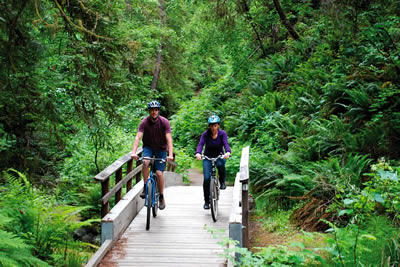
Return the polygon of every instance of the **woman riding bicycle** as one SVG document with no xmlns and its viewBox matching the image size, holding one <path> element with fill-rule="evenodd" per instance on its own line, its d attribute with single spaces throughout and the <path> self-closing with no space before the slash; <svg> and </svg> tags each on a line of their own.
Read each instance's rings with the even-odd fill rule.
<svg viewBox="0 0 400 267">
<path fill-rule="evenodd" d="M 196 157 L 198 161 L 202 159 L 201 153 L 205 144 L 204 156 L 205 155 L 210 158 L 214 158 L 218 156 L 224 154 L 223 158 L 217 160 L 216 164 L 218 171 L 220 183 L 221 184 L 220 189 L 222 190 L 226 189 L 225 181 L 226 175 L 225 162 L 231 154 L 231 149 L 228 143 L 227 136 L 226 132 L 219 129 L 221 119 L 217 115 L 213 115 L 208 118 L 208 129 L 202 133 L 201 137 L 196 150 Z M 203 173 L 204 177 L 203 186 L 204 197 L 205 203 L 203 207 L 205 209 L 209 209 L 209 192 L 211 173 L 212 164 L 210 160 L 204 159 L 203 162 Z"/>
</svg>

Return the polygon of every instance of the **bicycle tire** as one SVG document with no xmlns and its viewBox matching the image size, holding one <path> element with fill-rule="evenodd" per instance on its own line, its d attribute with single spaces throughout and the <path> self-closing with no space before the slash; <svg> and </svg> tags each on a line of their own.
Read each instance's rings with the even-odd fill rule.
<svg viewBox="0 0 400 267">
<path fill-rule="evenodd" d="M 147 207 L 147 213 L 146 226 L 146 230 L 149 230 L 150 228 L 151 213 L 152 201 L 152 190 L 153 192 L 152 182 L 150 179 L 147 184 L 147 193 L 146 197 Z"/>
<path fill-rule="evenodd" d="M 159 190 L 158 183 L 156 183 L 155 189 L 156 187 L 155 194 L 155 202 L 152 208 L 152 212 L 154 218 L 155 216 L 156 218 L 158 210 L 159 206 Z"/>
<path fill-rule="evenodd" d="M 210 183 L 210 205 L 212 218 L 214 222 L 216 222 L 218 218 L 218 192 L 216 179 L 211 178 Z"/>
</svg>

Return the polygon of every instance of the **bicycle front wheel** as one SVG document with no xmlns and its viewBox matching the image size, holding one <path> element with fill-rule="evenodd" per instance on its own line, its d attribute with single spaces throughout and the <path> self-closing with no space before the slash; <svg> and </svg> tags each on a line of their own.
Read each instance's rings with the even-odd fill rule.
<svg viewBox="0 0 400 267">
<path fill-rule="evenodd" d="M 210 202 L 211 214 L 214 222 L 216 222 L 218 217 L 218 194 L 217 181 L 215 178 L 211 178 L 210 183 Z"/>
<path fill-rule="evenodd" d="M 152 212 L 154 218 L 155 217 L 157 216 L 157 213 L 159 205 L 159 194 L 160 196 L 158 184 L 157 182 L 155 188 L 156 188 L 155 193 L 155 202 L 152 208 Z"/>
<path fill-rule="evenodd" d="M 151 179 L 147 184 L 147 193 L 146 197 L 147 207 L 147 213 L 146 226 L 146 230 L 149 230 L 150 228 L 151 213 L 152 201 L 153 187 Z"/>
</svg>

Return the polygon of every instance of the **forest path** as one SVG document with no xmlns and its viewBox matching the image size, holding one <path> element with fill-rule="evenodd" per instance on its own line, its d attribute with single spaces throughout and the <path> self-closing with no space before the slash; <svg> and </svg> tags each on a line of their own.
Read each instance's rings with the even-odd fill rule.
<svg viewBox="0 0 400 267">
<path fill-rule="evenodd" d="M 195 186 L 199 186 L 203 185 L 203 175 L 202 171 L 196 168 L 192 168 L 188 169 L 188 178 L 191 183 L 190 184 L 190 185 Z"/>
</svg>

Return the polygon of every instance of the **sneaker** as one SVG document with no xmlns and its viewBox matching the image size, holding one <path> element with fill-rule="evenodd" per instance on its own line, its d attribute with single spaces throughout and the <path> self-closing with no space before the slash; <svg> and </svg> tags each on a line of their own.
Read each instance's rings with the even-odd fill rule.
<svg viewBox="0 0 400 267">
<path fill-rule="evenodd" d="M 205 203 L 203 206 L 204 209 L 210 209 L 209 203 Z"/>
<path fill-rule="evenodd" d="M 159 204 L 159 209 L 161 210 L 165 209 L 165 203 L 164 196 L 162 195 L 160 195 Z"/>
<path fill-rule="evenodd" d="M 223 190 L 227 189 L 226 188 L 226 184 L 225 183 L 221 183 L 220 189 Z"/>
<path fill-rule="evenodd" d="M 143 200 L 145 197 L 145 188 L 143 188 L 143 190 L 140 195 L 140 196 Z"/>
</svg>

